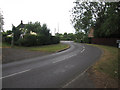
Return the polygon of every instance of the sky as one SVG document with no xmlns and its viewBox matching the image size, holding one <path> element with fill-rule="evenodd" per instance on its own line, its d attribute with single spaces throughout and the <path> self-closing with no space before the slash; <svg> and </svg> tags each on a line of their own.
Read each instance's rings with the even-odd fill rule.
<svg viewBox="0 0 120 90">
<path fill-rule="evenodd" d="M 51 31 L 52 34 L 59 31 L 59 33 L 63 33 L 65 32 L 70 33 L 74 33 L 75 31 L 71 23 L 70 18 L 71 12 L 68 12 L 73 9 L 74 4 L 72 3 L 76 0 L 1 0 L 0 3 L 0 7 L 3 13 L 4 21 L 4 30 L 11 30 L 12 28 L 12 24 L 16 26 L 20 24 L 21 20 L 23 20 L 23 23 L 26 24 L 31 21 L 34 22 L 38 21 L 42 24 L 46 23 L 48 27 Z"/>
</svg>

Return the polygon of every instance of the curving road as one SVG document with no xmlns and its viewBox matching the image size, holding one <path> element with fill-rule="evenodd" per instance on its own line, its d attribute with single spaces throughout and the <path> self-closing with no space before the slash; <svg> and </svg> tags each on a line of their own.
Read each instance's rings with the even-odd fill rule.
<svg viewBox="0 0 120 90">
<path fill-rule="evenodd" d="M 2 84 L 3 88 L 62 88 L 69 87 L 70 84 L 75 84 L 75 79 L 77 82 L 78 77 L 82 77 L 83 73 L 94 63 L 98 60 L 101 55 L 101 50 L 95 47 L 83 44 L 76 43 L 68 41 L 64 42 L 61 43 L 65 43 L 70 44 L 71 47 L 68 49 L 64 51 L 41 57 L 38 57 L 27 60 L 22 60 L 22 61 L 5 64 L 3 64 L 3 74 L 2 79 L 1 77 L 3 83 Z M 79 82 L 79 84 L 81 83 L 82 85 L 82 82 Z"/>
</svg>

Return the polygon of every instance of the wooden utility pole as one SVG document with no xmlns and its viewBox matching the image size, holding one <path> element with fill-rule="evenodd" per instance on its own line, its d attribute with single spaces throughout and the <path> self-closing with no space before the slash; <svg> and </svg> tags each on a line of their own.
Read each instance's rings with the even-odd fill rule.
<svg viewBox="0 0 120 90">
<path fill-rule="evenodd" d="M 12 33 L 12 35 L 11 46 L 12 48 L 14 45 L 14 33 Z"/>
<path fill-rule="evenodd" d="M 56 28 L 54 28 L 54 36 L 56 33 Z"/>
<path fill-rule="evenodd" d="M 58 32 L 56 33 L 59 33 L 59 22 L 58 25 Z"/>
<path fill-rule="evenodd" d="M 13 31 L 12 35 L 11 46 L 12 48 L 14 45 L 14 34 L 13 27 L 13 23 L 12 25 L 12 33 Z"/>
</svg>

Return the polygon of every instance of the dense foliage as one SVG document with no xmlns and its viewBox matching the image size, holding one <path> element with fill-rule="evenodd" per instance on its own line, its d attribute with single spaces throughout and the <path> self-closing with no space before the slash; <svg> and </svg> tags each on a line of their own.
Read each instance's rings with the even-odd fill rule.
<svg viewBox="0 0 120 90">
<path fill-rule="evenodd" d="M 120 2 L 83 2 L 76 0 L 74 8 L 72 10 L 72 18 L 71 20 L 73 25 L 77 32 L 85 32 L 86 36 L 87 35 L 91 27 L 92 28 L 94 29 L 94 36 L 97 37 L 120 37 L 120 24 L 119 26 L 120 20 Z"/>
<path fill-rule="evenodd" d="M 3 41 L 10 43 L 14 44 L 12 45 L 28 46 L 34 46 L 43 45 L 56 44 L 60 42 L 60 41 L 59 37 L 53 36 L 51 34 L 49 29 L 48 29 L 46 24 L 43 24 L 41 27 L 40 22 L 34 22 L 36 23 L 29 22 L 28 24 L 24 24 L 22 23 L 17 27 L 13 26 L 12 28 L 12 32 L 11 30 L 4 32 L 3 32 L 2 36 L 3 34 Z"/>
<path fill-rule="evenodd" d="M 4 23 L 3 18 L 4 20 L 1 10 L 0 13 L 0 32 L 3 31 L 4 33 L 3 27 Z"/>
<path fill-rule="evenodd" d="M 56 36 L 61 38 L 60 39 L 60 40 L 69 41 L 73 41 L 83 43 L 87 43 L 88 42 L 88 38 L 87 38 L 86 34 L 85 34 L 82 32 L 78 32 L 74 34 L 72 33 L 67 33 L 65 32 L 64 34 L 56 33 Z"/>
<path fill-rule="evenodd" d="M 56 36 L 61 38 L 59 39 L 61 40 L 74 41 L 75 39 L 75 34 L 71 33 L 67 33 L 65 32 L 64 34 L 56 33 Z"/>
</svg>

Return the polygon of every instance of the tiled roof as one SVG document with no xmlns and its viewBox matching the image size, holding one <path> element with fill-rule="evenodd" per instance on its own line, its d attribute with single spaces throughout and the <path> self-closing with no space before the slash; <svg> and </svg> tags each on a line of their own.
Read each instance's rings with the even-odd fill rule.
<svg viewBox="0 0 120 90">
<path fill-rule="evenodd" d="M 21 23 L 16 27 L 19 28 L 25 28 L 25 25 L 27 24 L 23 24 L 23 21 L 21 19 Z"/>
</svg>

